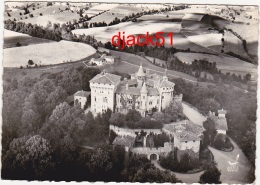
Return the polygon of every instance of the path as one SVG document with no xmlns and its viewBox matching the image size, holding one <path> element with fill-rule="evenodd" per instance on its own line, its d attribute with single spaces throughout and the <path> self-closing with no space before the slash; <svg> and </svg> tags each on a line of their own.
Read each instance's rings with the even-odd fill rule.
<svg viewBox="0 0 260 185">
<path fill-rule="evenodd" d="M 189 120 L 201 126 L 203 126 L 203 123 L 207 118 L 200 113 L 195 109 L 186 103 L 184 102 L 182 103 L 183 107 L 183 113 L 187 116 Z"/>
<path fill-rule="evenodd" d="M 200 177 L 203 172 L 204 171 L 192 174 L 184 174 L 170 171 L 170 173 L 175 175 L 176 177 L 177 178 L 183 182 L 184 183 L 197 183 L 199 181 Z M 167 170 L 161 166 L 160 165 L 158 162 L 159 161 L 154 161 L 156 160 L 152 161 L 152 162 L 155 166 L 157 168 L 163 171 Z"/>
<path fill-rule="evenodd" d="M 221 175 L 220 180 L 224 183 L 236 183 L 243 184 L 247 182 L 248 182 L 247 179 L 248 173 L 250 169 L 250 164 L 248 160 L 240 148 L 231 139 L 231 141 L 234 146 L 234 150 L 230 152 L 225 152 L 209 147 L 210 151 L 213 153 L 215 161 L 217 162 L 217 166 L 220 171 L 221 171 Z M 239 154 L 239 158 L 238 160 L 237 167 L 238 171 L 228 171 L 227 168 L 232 165 L 229 165 L 229 162 L 234 163 L 238 154 Z"/>
</svg>

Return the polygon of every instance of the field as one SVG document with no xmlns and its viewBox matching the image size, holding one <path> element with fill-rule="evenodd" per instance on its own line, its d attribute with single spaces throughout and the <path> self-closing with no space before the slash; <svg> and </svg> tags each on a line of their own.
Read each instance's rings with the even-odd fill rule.
<svg viewBox="0 0 260 185">
<path fill-rule="evenodd" d="M 62 24 L 71 21 L 72 23 L 74 19 L 78 20 L 80 17 L 80 15 L 76 13 L 76 11 L 71 10 L 77 8 L 69 6 L 70 10 L 64 10 L 68 7 L 66 4 L 62 3 L 57 3 L 51 6 L 46 6 L 46 1 L 45 3 L 41 2 L 38 3 L 24 3 L 24 5 L 28 5 L 29 7 L 28 9 L 31 15 L 32 13 L 34 17 L 30 17 L 29 14 L 24 15 L 24 10 L 21 9 L 21 7 L 14 9 L 10 7 L 8 10 L 12 10 L 13 11 L 9 12 L 10 16 L 11 17 L 7 16 L 7 13 L 4 13 L 4 20 L 10 19 L 13 20 L 14 18 L 18 21 L 28 23 L 40 25 L 44 27 L 46 26 L 49 21 L 52 23 L 58 23 Z M 21 3 L 20 6 L 22 6 Z M 42 16 L 39 15 L 42 14 Z"/>
<path fill-rule="evenodd" d="M 34 44 L 46 43 L 55 42 L 53 41 L 29 36 L 29 35 L 16 32 L 4 29 L 4 43 L 3 48 L 10 48 L 17 47 L 16 44 L 19 43 L 21 44 L 21 46 L 33 45 Z"/>
<path fill-rule="evenodd" d="M 96 51 L 94 48 L 86 44 L 70 42 L 68 41 L 59 41 L 61 42 L 43 43 L 44 44 L 31 45 L 22 47 L 10 48 L 4 49 L 4 58 L 3 67 L 15 67 L 26 66 L 29 60 L 31 60 L 38 65 L 50 65 L 79 60 L 87 57 L 95 53 Z"/>
<path fill-rule="evenodd" d="M 176 57 L 183 62 L 188 63 L 194 61 L 194 59 L 200 60 L 205 59 L 209 61 L 210 62 L 216 62 L 217 68 L 224 71 L 230 70 L 227 72 L 236 71 L 240 74 L 251 73 L 255 75 L 257 74 L 257 66 L 239 59 L 233 57 L 225 56 L 218 56 L 205 54 L 195 53 L 185 53 L 179 52 L 175 54 Z"/>
</svg>

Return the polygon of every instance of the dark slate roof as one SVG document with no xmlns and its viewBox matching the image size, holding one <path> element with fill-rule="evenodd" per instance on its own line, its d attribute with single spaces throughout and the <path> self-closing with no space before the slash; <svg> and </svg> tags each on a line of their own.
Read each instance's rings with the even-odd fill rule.
<svg viewBox="0 0 260 185">
<path fill-rule="evenodd" d="M 117 88 L 116 93 L 119 94 L 137 95 L 140 96 L 141 94 L 141 88 L 139 87 L 128 87 L 128 89 L 126 89 L 126 85 L 125 84 L 127 83 L 123 82 L 122 83 L 121 82 Z M 149 96 L 155 96 L 159 95 L 159 91 L 155 88 L 147 88 L 148 92 L 147 96 L 148 95 Z"/>
<path fill-rule="evenodd" d="M 108 73 L 102 72 L 102 73 L 97 75 L 89 81 L 94 83 L 109 84 L 114 84 L 114 85 L 119 83 L 121 78 L 121 76 L 116 75 Z"/>
<path fill-rule="evenodd" d="M 160 87 L 174 87 L 175 83 L 172 82 L 167 80 L 163 80 L 160 84 L 159 88 Z"/>
<path fill-rule="evenodd" d="M 188 120 L 181 120 L 183 121 L 175 122 L 170 124 L 166 124 L 162 127 L 166 130 L 173 133 L 180 141 L 188 141 L 199 140 L 201 139 L 200 136 L 205 129 L 203 127 L 196 124 Z"/>
<path fill-rule="evenodd" d="M 228 129 L 227 125 L 227 121 L 226 118 L 218 118 L 216 122 L 215 123 L 215 129 L 218 130 L 223 130 L 227 131 Z"/>
<path fill-rule="evenodd" d="M 78 96 L 87 97 L 92 93 L 88 91 L 77 91 L 74 95 L 74 96 Z"/>
<path fill-rule="evenodd" d="M 117 136 L 113 142 L 112 144 L 115 145 L 125 146 L 129 147 L 134 143 L 135 139 L 135 138 L 128 136 L 125 137 Z"/>
<path fill-rule="evenodd" d="M 128 89 L 125 88 L 127 87 L 123 84 L 120 84 L 117 88 L 116 92 L 117 94 L 121 94 L 136 95 L 140 95 L 141 88 L 133 87 L 128 87 Z"/>
</svg>

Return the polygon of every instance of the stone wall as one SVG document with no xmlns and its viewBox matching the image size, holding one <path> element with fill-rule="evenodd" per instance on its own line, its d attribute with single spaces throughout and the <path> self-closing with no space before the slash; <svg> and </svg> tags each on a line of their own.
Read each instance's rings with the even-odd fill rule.
<svg viewBox="0 0 260 185">
<path fill-rule="evenodd" d="M 135 135 L 136 132 L 141 133 L 139 132 L 143 131 L 147 133 L 147 135 L 151 133 L 157 134 L 161 134 L 162 132 L 162 130 L 160 129 L 136 129 L 122 128 L 117 126 L 111 125 L 110 125 L 109 129 L 114 131 L 118 136 L 127 136 L 136 137 L 136 133 Z"/>
</svg>

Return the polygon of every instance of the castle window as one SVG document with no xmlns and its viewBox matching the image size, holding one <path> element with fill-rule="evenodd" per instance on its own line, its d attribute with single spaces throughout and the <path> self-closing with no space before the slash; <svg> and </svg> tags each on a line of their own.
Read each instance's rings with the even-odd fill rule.
<svg viewBox="0 0 260 185">
<path fill-rule="evenodd" d="M 150 100 L 149 105 L 152 105 L 152 101 L 151 102 Z"/>
<path fill-rule="evenodd" d="M 187 143 L 187 141 L 184 142 Z"/>
<path fill-rule="evenodd" d="M 145 99 L 145 96 L 143 96 L 143 99 Z"/>
<path fill-rule="evenodd" d="M 164 99 L 164 96 L 162 96 L 162 99 Z"/>
<path fill-rule="evenodd" d="M 159 104 L 159 99 L 157 99 L 157 104 Z"/>
<path fill-rule="evenodd" d="M 132 104 L 132 99 L 129 99 L 128 102 L 130 104 Z"/>
<path fill-rule="evenodd" d="M 94 100 L 95 100 L 96 103 L 96 96 Z"/>
<path fill-rule="evenodd" d="M 195 142 L 195 140 L 192 141 Z"/>
<path fill-rule="evenodd" d="M 103 100 L 104 103 L 107 103 L 107 97 L 104 97 Z"/>
</svg>

